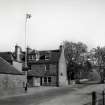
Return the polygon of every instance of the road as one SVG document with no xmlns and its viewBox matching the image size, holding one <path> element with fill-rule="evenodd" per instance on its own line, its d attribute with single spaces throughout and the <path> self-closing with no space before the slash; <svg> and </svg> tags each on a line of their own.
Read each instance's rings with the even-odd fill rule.
<svg viewBox="0 0 105 105">
<path fill-rule="evenodd" d="M 63 88 L 59 87 L 61 88 L 51 89 L 53 90 L 44 91 L 39 93 L 35 93 L 30 95 L 19 96 L 8 98 L 0 99 L 0 105 L 41 105 L 43 103 L 50 102 L 51 100 L 55 100 L 53 99 L 59 98 L 63 96 L 68 95 L 76 91 L 77 88 L 73 88 L 67 87 L 61 87 Z M 85 88 L 88 86 L 86 85 L 80 85 L 78 88 L 79 89 Z"/>
</svg>

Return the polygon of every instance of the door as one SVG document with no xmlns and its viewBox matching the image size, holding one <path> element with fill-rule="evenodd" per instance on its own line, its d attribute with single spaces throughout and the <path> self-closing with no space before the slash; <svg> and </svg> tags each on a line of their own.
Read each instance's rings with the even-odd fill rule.
<svg viewBox="0 0 105 105">
<path fill-rule="evenodd" d="M 33 77 L 33 86 L 40 86 L 40 78 Z"/>
</svg>

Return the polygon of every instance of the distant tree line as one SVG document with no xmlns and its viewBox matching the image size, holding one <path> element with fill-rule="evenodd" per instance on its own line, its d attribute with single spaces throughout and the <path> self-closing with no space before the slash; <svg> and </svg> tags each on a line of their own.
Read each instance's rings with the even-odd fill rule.
<svg viewBox="0 0 105 105">
<path fill-rule="evenodd" d="M 80 73 L 83 72 L 87 72 L 91 71 L 93 64 L 91 63 L 92 59 L 95 63 L 95 66 L 99 67 L 98 72 L 100 75 L 103 81 L 103 77 L 105 62 L 105 47 L 99 47 L 91 49 L 88 53 L 88 49 L 87 45 L 81 42 L 76 42 L 78 43 L 73 42 L 65 41 L 63 42 L 64 48 L 64 52 L 66 60 L 67 66 L 67 70 L 68 80 L 74 79 L 78 79 L 76 80 L 80 79 Z M 74 75 L 76 76 L 73 76 Z"/>
</svg>

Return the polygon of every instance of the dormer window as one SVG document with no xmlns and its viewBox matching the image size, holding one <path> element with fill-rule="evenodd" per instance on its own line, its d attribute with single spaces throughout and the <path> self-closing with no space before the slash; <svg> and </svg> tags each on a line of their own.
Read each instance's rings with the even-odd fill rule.
<svg viewBox="0 0 105 105">
<path fill-rule="evenodd" d="M 49 56 L 48 55 L 44 55 L 39 58 L 42 60 L 49 60 Z"/>
<path fill-rule="evenodd" d="M 49 59 L 51 56 L 52 55 L 48 52 L 44 52 L 42 53 L 41 53 L 39 58 L 41 59 L 39 60 L 49 60 Z"/>
<path fill-rule="evenodd" d="M 47 55 L 45 55 L 45 60 L 49 60 L 49 56 Z"/>
<path fill-rule="evenodd" d="M 51 53 L 49 51 L 45 56 L 45 60 L 49 60 L 51 56 Z"/>
<path fill-rule="evenodd" d="M 40 60 L 44 60 L 45 59 L 45 55 L 41 55 L 43 56 L 40 56 Z"/>
<path fill-rule="evenodd" d="M 29 55 L 28 59 L 30 60 L 34 60 L 34 58 L 35 60 L 34 55 Z"/>
</svg>

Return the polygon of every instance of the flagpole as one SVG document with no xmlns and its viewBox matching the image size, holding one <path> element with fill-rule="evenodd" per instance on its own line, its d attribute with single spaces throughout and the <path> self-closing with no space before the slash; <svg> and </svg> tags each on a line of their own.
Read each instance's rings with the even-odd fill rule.
<svg viewBox="0 0 105 105">
<path fill-rule="evenodd" d="M 28 67 L 27 62 L 27 20 L 31 18 L 31 14 L 26 14 L 25 23 L 25 69 L 26 81 L 25 91 L 27 92 L 27 81 L 28 83 L 27 78 Z"/>
<path fill-rule="evenodd" d="M 25 67 L 27 67 L 27 17 L 26 15 L 25 22 Z"/>
<path fill-rule="evenodd" d="M 27 47 L 27 40 L 26 35 L 27 37 L 27 17 L 25 17 L 25 75 L 26 79 L 25 84 L 25 92 L 27 92 L 27 49 L 26 51 Z"/>
</svg>

